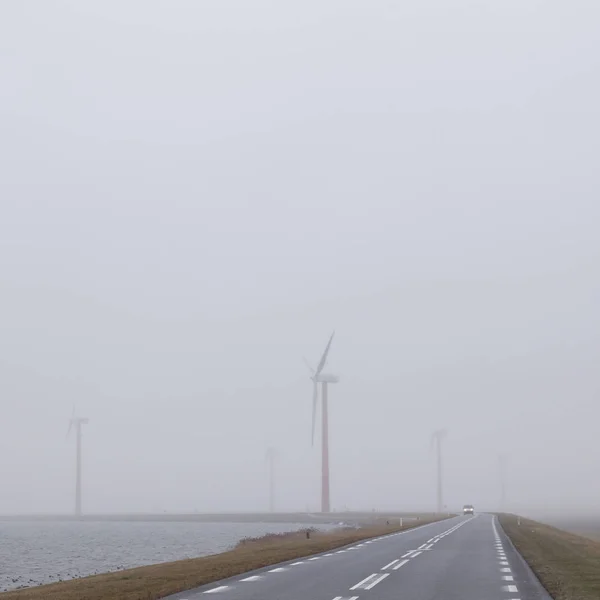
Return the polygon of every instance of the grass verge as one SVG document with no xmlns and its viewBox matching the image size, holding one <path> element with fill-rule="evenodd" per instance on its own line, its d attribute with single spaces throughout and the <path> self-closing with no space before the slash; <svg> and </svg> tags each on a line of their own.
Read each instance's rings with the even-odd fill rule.
<svg viewBox="0 0 600 600">
<path fill-rule="evenodd" d="M 312 532 L 310 539 L 306 539 L 305 532 L 243 540 L 233 550 L 216 555 L 137 568 L 19 590 L 0 593 L 0 600 L 157 600 L 169 595 L 274 564 L 330 550 L 371 538 L 411 528 L 437 519 L 406 523 L 403 527 L 384 524 L 363 527 L 359 529 L 347 529 L 330 532 Z"/>
<path fill-rule="evenodd" d="M 512 515 L 500 515 L 499 519 L 504 530 L 547 590 L 555 600 L 598 600 L 600 596 L 600 543 L 591 539 L 563 531 L 559 529 L 523 518 L 519 526 L 518 518 Z"/>
</svg>

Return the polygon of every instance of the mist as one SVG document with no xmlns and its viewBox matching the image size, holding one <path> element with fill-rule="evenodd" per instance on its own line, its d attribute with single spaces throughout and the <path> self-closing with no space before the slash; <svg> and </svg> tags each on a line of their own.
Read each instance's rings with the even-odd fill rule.
<svg viewBox="0 0 600 600">
<path fill-rule="evenodd" d="M 508 1 L 483 5 L 464 0 L 409 3 L 310 0 L 299 5 L 270 1 L 5 2 L 0 9 L 0 482 L 0 514 L 73 512 L 76 441 L 65 437 L 72 411 L 91 420 L 83 429 L 83 506 L 85 513 L 268 510 L 267 447 L 276 447 L 276 510 L 319 510 L 320 445 L 311 446 L 311 382 L 302 357 L 316 364 L 333 329 L 336 333 L 326 368 L 341 377 L 329 390 L 332 508 L 435 510 L 435 458 L 430 446 L 432 431 L 444 427 L 444 500 L 450 511 L 468 502 L 484 510 L 500 508 L 499 454 L 507 455 L 506 508 L 528 514 L 597 510 L 600 486 L 596 473 L 600 452 L 595 436 L 599 417 L 600 301 L 599 172 L 600 41 L 597 34 L 600 6 L 592 2 Z"/>
</svg>

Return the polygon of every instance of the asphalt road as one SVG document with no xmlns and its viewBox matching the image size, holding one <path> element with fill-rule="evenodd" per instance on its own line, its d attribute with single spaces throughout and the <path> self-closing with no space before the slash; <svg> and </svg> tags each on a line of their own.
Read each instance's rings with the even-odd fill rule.
<svg viewBox="0 0 600 600">
<path fill-rule="evenodd" d="M 250 600 L 551 600 L 502 530 L 493 516 L 484 514 L 473 517 L 459 517 L 361 543 L 332 552 L 283 563 L 168 597 L 172 600 L 210 600 Z"/>
</svg>

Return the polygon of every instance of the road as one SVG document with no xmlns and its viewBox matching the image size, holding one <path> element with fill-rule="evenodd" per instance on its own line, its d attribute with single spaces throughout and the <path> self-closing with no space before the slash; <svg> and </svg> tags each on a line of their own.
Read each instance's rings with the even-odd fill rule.
<svg viewBox="0 0 600 600">
<path fill-rule="evenodd" d="M 474 517 L 458 517 L 368 541 L 338 550 L 273 566 L 168 597 L 172 600 L 213 600 L 551 600 L 506 536 L 493 516 L 482 514 Z"/>
</svg>

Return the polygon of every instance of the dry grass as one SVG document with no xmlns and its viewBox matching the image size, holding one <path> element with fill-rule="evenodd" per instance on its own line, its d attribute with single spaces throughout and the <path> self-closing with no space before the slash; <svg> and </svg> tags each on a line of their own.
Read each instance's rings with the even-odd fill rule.
<svg viewBox="0 0 600 600">
<path fill-rule="evenodd" d="M 570 533 L 536 522 L 524 519 L 518 524 L 517 517 L 510 515 L 500 515 L 500 522 L 516 547 L 531 567 L 544 586 L 555 600 L 598 600 L 600 596 L 600 543 L 596 541 Z"/>
<path fill-rule="evenodd" d="M 0 600 L 157 600 L 165 596 L 281 562 L 341 547 L 358 541 L 417 526 L 428 521 L 406 523 L 403 528 L 384 524 L 350 530 L 346 529 L 328 533 L 312 532 L 308 540 L 304 532 L 281 535 L 270 535 L 263 538 L 244 540 L 233 550 L 217 555 L 149 566 L 15 591 L 0 593 Z"/>
</svg>

